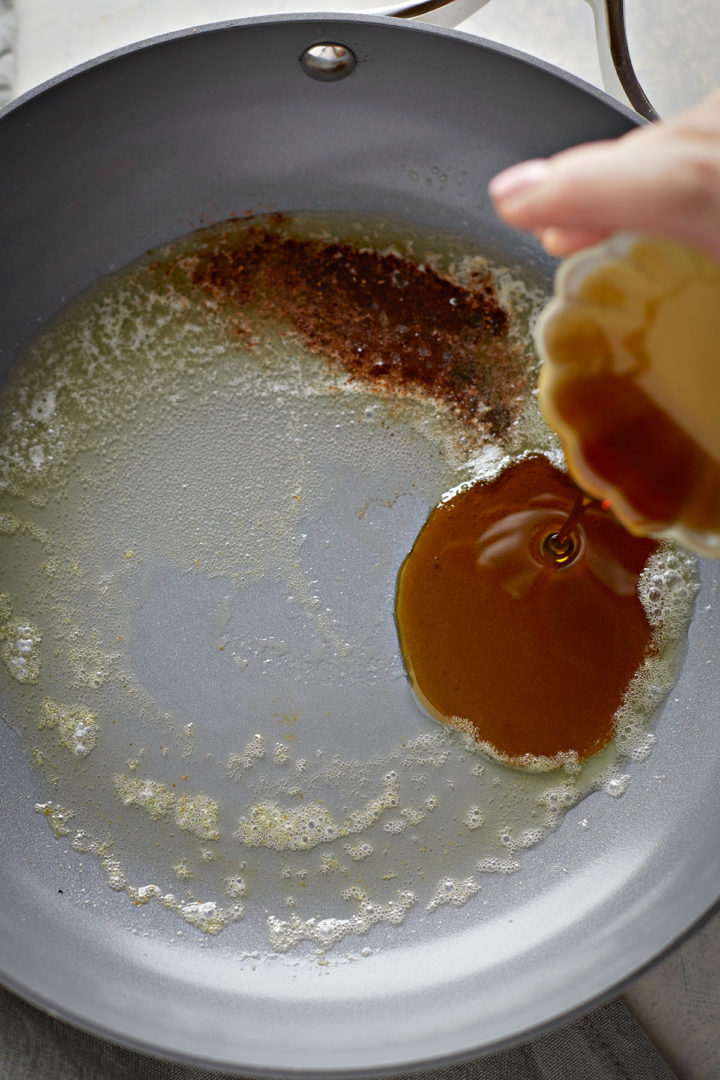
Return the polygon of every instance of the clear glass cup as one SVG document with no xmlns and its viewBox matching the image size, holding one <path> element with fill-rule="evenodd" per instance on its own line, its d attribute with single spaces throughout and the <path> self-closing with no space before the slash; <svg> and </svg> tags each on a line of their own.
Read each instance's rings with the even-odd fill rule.
<svg viewBox="0 0 720 1080">
<path fill-rule="evenodd" d="M 664 238 L 619 234 L 604 243 L 569 258 L 559 267 L 554 296 L 537 323 L 536 340 L 542 361 L 538 400 L 546 419 L 562 440 L 570 473 L 582 489 L 595 498 L 606 500 L 619 520 L 634 534 L 670 537 L 702 555 L 720 558 L 720 265 L 700 251 Z"/>
</svg>

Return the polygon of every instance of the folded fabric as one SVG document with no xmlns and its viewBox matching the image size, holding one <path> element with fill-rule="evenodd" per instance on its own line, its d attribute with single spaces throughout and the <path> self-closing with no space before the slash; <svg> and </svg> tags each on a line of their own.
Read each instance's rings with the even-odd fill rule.
<svg viewBox="0 0 720 1080">
<path fill-rule="evenodd" d="M 571 1023 L 543 1035 L 530 1042 L 484 1057 L 449 1066 L 434 1067 L 411 1077 L 401 1073 L 384 1080 L 676 1080 L 673 1073 L 619 1000 L 613 1000 Z M 203 1068 L 155 1059 L 101 1040 L 49 1016 L 6 991 L 0 989 L 0 1080 L 222 1080 L 222 1075 Z"/>
</svg>

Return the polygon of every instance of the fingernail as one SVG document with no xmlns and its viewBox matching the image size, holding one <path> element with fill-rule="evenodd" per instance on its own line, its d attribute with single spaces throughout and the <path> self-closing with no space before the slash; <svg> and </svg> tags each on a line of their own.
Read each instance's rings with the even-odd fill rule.
<svg viewBox="0 0 720 1080">
<path fill-rule="evenodd" d="M 513 166 L 496 175 L 490 182 L 488 188 L 491 197 L 494 201 L 499 202 L 528 190 L 546 178 L 549 171 L 548 161 L 541 159 L 532 159 Z"/>
</svg>

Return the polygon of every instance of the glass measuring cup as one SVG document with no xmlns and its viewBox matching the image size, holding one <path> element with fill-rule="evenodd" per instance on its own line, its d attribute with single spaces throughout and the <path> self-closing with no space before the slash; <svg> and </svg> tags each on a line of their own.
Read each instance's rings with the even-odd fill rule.
<svg viewBox="0 0 720 1080">
<path fill-rule="evenodd" d="M 538 397 L 545 418 L 562 440 L 570 473 L 584 491 L 596 498 L 608 500 L 617 518 L 634 534 L 672 537 L 701 555 L 720 557 L 720 265 L 700 251 L 664 238 L 623 234 L 567 259 L 558 272 L 554 297 L 541 316 L 536 329 L 536 342 L 543 362 Z"/>
</svg>

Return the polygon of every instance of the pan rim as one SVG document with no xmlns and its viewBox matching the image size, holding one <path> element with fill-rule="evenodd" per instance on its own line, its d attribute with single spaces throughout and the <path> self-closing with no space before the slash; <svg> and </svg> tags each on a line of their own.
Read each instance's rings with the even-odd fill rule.
<svg viewBox="0 0 720 1080">
<path fill-rule="evenodd" d="M 96 68 L 144 50 L 148 50 L 183 39 L 198 39 L 206 35 L 261 26 L 281 24 L 310 24 L 317 27 L 318 23 L 357 25 L 384 25 L 400 31 L 455 39 L 513 59 L 554 76 L 610 106 L 624 117 L 639 125 L 649 123 L 630 107 L 592 83 L 546 60 L 505 44 L 465 31 L 439 26 L 419 20 L 406 21 L 393 16 L 344 13 L 346 12 L 318 11 L 254 16 L 208 23 L 151 36 L 108 51 L 71 67 L 43 81 L 12 99 L 0 108 L 0 120 L 47 92 Z"/>
<path fill-rule="evenodd" d="M 222 1059 L 212 1059 L 179 1053 L 170 1047 L 161 1047 L 93 1022 L 24 987 L 19 981 L 9 979 L 0 971 L 2 985 L 25 1002 L 75 1029 L 103 1040 L 117 1047 L 127 1049 L 150 1058 L 198 1067 L 229 1076 L 246 1076 L 256 1080 L 312 1080 L 316 1077 L 340 1077 L 344 1080 L 367 1080 L 404 1074 L 417 1075 L 433 1069 L 446 1068 L 482 1059 L 524 1044 L 572 1023 L 619 996 L 635 980 L 655 968 L 720 912 L 719 897 L 687 928 L 655 955 L 633 971 L 595 995 L 589 996 L 575 1006 L 522 1031 L 487 1044 L 433 1057 L 398 1062 L 385 1066 L 361 1068 L 318 1067 L 279 1071 Z"/>
</svg>

